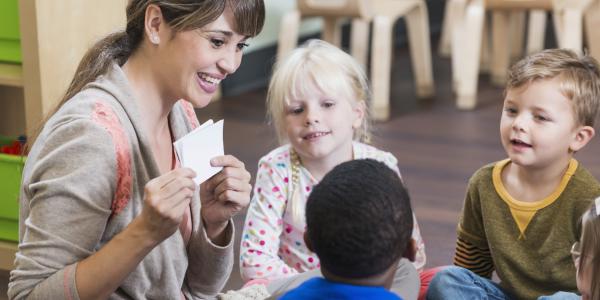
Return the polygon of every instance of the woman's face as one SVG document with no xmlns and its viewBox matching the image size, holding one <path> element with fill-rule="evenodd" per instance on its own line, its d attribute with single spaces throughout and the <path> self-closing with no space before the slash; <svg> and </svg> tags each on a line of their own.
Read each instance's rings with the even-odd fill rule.
<svg viewBox="0 0 600 300">
<path fill-rule="evenodd" d="M 165 45 L 159 53 L 160 69 L 155 71 L 159 76 L 159 84 L 164 87 L 162 93 L 174 100 L 184 99 L 190 102 L 196 107 L 200 108 L 207 105 L 217 90 L 222 79 L 236 71 L 240 64 L 247 37 L 239 34 L 234 31 L 235 20 L 230 10 L 226 9 L 218 19 L 202 28 L 176 33 L 174 37 L 166 36 L 161 36 L 161 41 L 165 41 Z"/>
</svg>

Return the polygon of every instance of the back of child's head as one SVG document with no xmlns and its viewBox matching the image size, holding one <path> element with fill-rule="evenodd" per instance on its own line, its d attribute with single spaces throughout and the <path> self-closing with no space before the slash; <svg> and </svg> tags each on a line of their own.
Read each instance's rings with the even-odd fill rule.
<svg viewBox="0 0 600 300">
<path fill-rule="evenodd" d="M 590 299 L 600 299 L 600 199 L 596 199 L 595 203 L 592 204 L 591 208 L 587 210 L 582 217 L 582 235 L 580 241 L 581 252 L 578 269 L 582 272 L 586 267 L 588 279 L 587 279 L 590 284 Z"/>
<path fill-rule="evenodd" d="M 363 101 L 367 105 L 369 97 L 368 83 L 364 71 L 355 59 L 340 49 L 324 41 L 318 40 L 309 40 L 301 46 L 295 49 L 288 55 L 279 59 L 275 66 L 268 90 L 267 101 L 268 115 L 274 126 L 280 142 L 286 142 L 284 118 L 287 104 L 293 99 L 299 99 L 310 94 L 310 90 L 315 88 L 324 94 L 347 99 L 353 108 L 358 102 Z M 366 109 L 361 128 L 355 130 L 354 139 L 360 141 L 369 141 L 369 132 L 368 109 Z"/>
<path fill-rule="evenodd" d="M 307 237 L 313 249 L 320 259 L 321 267 L 337 277 L 352 279 L 360 279 L 381 274 L 390 268 L 405 252 L 409 246 L 413 227 L 413 217 L 409 197 L 397 174 L 383 163 L 370 159 L 361 159 L 342 163 L 329 172 L 314 189 L 308 199 L 306 210 Z"/>
<path fill-rule="evenodd" d="M 579 125 L 589 126 L 593 126 L 600 104 L 600 67 L 597 61 L 592 57 L 588 55 L 580 55 L 570 50 L 564 49 L 548 49 L 528 56 L 513 65 L 509 72 L 506 90 L 523 87 L 534 81 L 548 79 L 559 78 L 560 82 L 560 90 L 565 97 L 571 100 L 575 114 L 575 118 Z"/>
</svg>

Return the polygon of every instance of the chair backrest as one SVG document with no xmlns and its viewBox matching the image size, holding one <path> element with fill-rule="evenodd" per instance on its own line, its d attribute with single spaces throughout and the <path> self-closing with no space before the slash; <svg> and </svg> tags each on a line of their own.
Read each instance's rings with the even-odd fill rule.
<svg viewBox="0 0 600 300">
<path fill-rule="evenodd" d="M 486 0 L 486 8 L 497 9 L 534 9 L 553 10 L 553 0 Z"/>
<path fill-rule="evenodd" d="M 375 0 L 297 0 L 297 5 L 298 9 L 303 16 L 313 16 L 336 17 L 358 17 L 363 18 L 370 17 L 372 14 L 369 1 L 377 1 Z"/>
</svg>

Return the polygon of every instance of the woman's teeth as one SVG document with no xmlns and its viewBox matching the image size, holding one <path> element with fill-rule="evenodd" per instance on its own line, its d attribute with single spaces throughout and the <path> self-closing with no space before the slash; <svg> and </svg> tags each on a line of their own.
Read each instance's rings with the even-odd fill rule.
<svg viewBox="0 0 600 300">
<path fill-rule="evenodd" d="M 199 73 L 199 77 L 203 80 L 209 83 L 216 85 L 220 83 L 221 81 L 221 79 L 215 78 L 203 73 Z"/>
</svg>

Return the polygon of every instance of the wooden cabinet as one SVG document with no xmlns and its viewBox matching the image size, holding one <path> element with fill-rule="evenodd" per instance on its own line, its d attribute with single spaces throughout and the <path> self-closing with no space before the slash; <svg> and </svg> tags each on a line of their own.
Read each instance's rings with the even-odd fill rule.
<svg viewBox="0 0 600 300">
<path fill-rule="evenodd" d="M 31 135 L 40 125 L 45 116 L 51 111 L 63 95 L 71 80 L 81 58 L 94 42 L 111 32 L 125 28 L 125 8 L 128 0 L 105 0 L 99 1 L 77 0 L 19 0 L 20 33 L 22 64 L 0 63 L 0 131 L 0 135 L 16 135 L 24 133 Z M 13 242 L 0 241 L 0 269 L 11 269 L 17 245 Z"/>
</svg>

